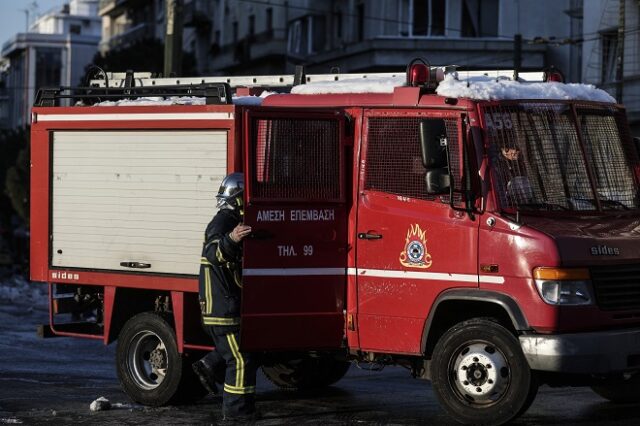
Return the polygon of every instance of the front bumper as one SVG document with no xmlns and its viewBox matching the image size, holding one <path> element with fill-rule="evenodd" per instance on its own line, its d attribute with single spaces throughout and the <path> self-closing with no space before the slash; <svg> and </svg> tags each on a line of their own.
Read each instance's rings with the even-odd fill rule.
<svg viewBox="0 0 640 426">
<path fill-rule="evenodd" d="M 579 374 L 608 374 L 640 369 L 640 329 L 623 330 L 553 335 L 524 335 L 519 337 L 522 349 L 531 369 L 543 371 Z"/>
</svg>

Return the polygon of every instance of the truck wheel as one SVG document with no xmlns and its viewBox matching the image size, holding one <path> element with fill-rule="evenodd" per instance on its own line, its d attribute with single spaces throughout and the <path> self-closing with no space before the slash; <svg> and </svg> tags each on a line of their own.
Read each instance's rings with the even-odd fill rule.
<svg viewBox="0 0 640 426">
<path fill-rule="evenodd" d="M 516 337 L 504 327 L 488 319 L 474 319 L 459 323 L 446 332 L 439 340 L 434 349 L 431 364 L 432 385 L 441 404 L 451 417 L 462 424 L 487 425 L 497 425 L 506 423 L 526 411 L 535 397 L 538 387 L 536 377 L 532 374 Z"/>
<path fill-rule="evenodd" d="M 181 403 L 195 400 L 205 395 L 206 391 L 202 387 L 191 369 L 191 363 L 197 360 L 184 357 L 178 352 L 175 333 L 172 327 L 161 315 L 150 312 L 146 312 L 137 315 L 128 320 L 123 327 L 118 338 L 116 354 L 117 373 L 122 387 L 126 394 L 134 401 L 143 405 L 160 406 L 170 403 Z"/>
<path fill-rule="evenodd" d="M 349 362 L 337 360 L 330 356 L 322 356 L 316 357 L 306 356 L 298 359 L 282 361 L 262 366 L 262 370 L 268 380 L 281 389 L 294 390 L 301 390 L 321 388 L 329 386 L 340 380 L 347 372 L 351 364 Z"/>
<path fill-rule="evenodd" d="M 637 373 L 630 378 L 624 381 L 623 379 L 607 381 L 602 384 L 591 387 L 594 392 L 600 396 L 614 403 L 633 403 L 640 402 L 640 373 Z"/>
</svg>

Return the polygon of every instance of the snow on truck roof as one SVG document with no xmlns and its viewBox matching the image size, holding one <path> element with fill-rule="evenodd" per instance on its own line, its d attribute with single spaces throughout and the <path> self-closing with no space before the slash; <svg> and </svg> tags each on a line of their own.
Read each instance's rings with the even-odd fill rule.
<svg viewBox="0 0 640 426">
<path fill-rule="evenodd" d="M 579 100 L 615 103 L 615 99 L 605 91 L 588 84 L 570 84 L 551 82 L 517 82 L 505 77 L 495 78 L 487 76 L 475 76 L 464 79 L 456 79 L 453 75 L 449 74 L 441 81 L 436 89 L 436 93 L 441 96 L 453 98 L 467 98 L 477 100 L 504 100 L 527 99 L 562 100 Z M 393 93 L 395 87 L 404 85 L 406 77 L 400 76 L 393 78 L 365 78 L 339 81 L 335 82 L 319 82 L 295 86 L 291 89 L 291 93 L 300 94 L 331 94 L 364 93 Z"/>
<path fill-rule="evenodd" d="M 447 74 L 436 88 L 436 95 L 452 98 L 466 98 L 476 100 L 506 100 L 529 99 L 554 100 L 577 100 L 616 103 L 615 99 L 605 91 L 588 84 L 548 82 L 522 82 L 514 81 L 506 77 L 474 76 L 458 79 L 454 74 Z M 392 94 L 395 88 L 405 86 L 405 75 L 390 77 L 379 77 L 346 79 L 338 81 L 321 81 L 293 86 L 289 93 L 303 95 L 336 94 Z M 99 102 L 97 106 L 134 106 L 157 105 L 205 105 L 205 98 L 193 97 L 143 97 L 141 98 Z M 264 91 L 260 96 L 233 96 L 233 103 L 237 105 L 261 105 L 262 100 L 275 92 Z"/>
<path fill-rule="evenodd" d="M 147 106 L 170 105 L 205 105 L 206 101 L 204 97 L 199 97 L 187 96 L 181 97 L 174 96 L 170 97 L 142 97 L 134 99 L 124 99 L 116 101 L 105 101 L 95 104 L 97 106 Z M 265 91 L 259 96 L 235 96 L 232 98 L 233 104 L 250 106 L 251 105 L 258 106 L 262 104 L 263 99 L 273 93 Z"/>
<path fill-rule="evenodd" d="M 483 76 L 479 77 L 471 77 L 466 80 L 457 80 L 450 74 L 437 86 L 436 93 L 442 96 L 458 98 L 467 98 L 479 100 L 504 100 L 527 99 L 564 100 L 579 100 L 616 103 L 615 99 L 605 91 L 589 84 L 549 82 L 540 82 L 522 83 L 508 79 L 495 79 Z"/>
</svg>

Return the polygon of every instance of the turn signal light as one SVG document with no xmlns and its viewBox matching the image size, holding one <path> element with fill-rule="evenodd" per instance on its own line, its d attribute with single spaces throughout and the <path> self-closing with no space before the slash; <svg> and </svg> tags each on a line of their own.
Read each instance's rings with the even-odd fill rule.
<svg viewBox="0 0 640 426">
<path fill-rule="evenodd" d="M 533 274 L 535 279 L 540 280 L 589 280 L 590 278 L 589 270 L 585 268 L 562 268 L 542 267 L 534 268 Z"/>
</svg>

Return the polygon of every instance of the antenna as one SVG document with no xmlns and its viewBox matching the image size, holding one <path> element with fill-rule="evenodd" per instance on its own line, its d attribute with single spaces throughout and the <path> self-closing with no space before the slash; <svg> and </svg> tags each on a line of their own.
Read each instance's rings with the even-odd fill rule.
<svg viewBox="0 0 640 426">
<path fill-rule="evenodd" d="M 30 18 L 36 15 L 39 6 L 38 5 L 36 1 L 32 1 L 25 9 L 18 9 L 21 11 L 25 13 L 26 22 L 25 23 L 25 32 L 29 32 L 30 23 L 31 19 Z"/>
</svg>

